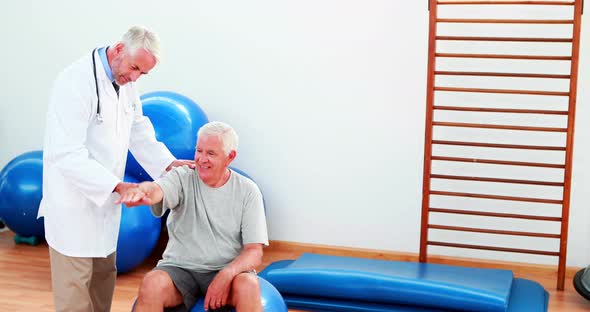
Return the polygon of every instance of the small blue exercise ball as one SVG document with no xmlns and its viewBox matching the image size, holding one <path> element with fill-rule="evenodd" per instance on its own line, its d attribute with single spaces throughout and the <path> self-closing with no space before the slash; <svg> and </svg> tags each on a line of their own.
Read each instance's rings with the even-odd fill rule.
<svg viewBox="0 0 590 312">
<path fill-rule="evenodd" d="M 28 237 L 35 236 L 40 238 L 44 238 L 44 228 L 43 219 L 37 219 L 37 215 L 42 196 L 43 162 L 43 155 L 42 151 L 32 151 L 20 155 L 9 162 L 0 172 L 0 217 L 8 227 L 17 234 L 24 237 Z"/>
<path fill-rule="evenodd" d="M 264 312 L 287 312 L 288 309 L 281 294 L 279 292 L 271 283 L 260 277 L 258 277 L 260 286 L 262 307 Z M 201 298 L 193 307 L 189 312 L 204 312 L 204 298 Z"/>
<path fill-rule="evenodd" d="M 138 206 L 129 208 L 122 204 L 122 212 L 117 247 L 116 265 L 118 273 L 123 273 L 131 271 L 145 261 L 145 260 L 153 251 L 159 239 L 161 228 L 161 219 L 153 216 L 149 206 Z M 124 182 L 137 183 L 140 182 L 133 177 L 125 174 Z"/>
<path fill-rule="evenodd" d="M 156 91 L 144 94 L 140 97 L 142 104 L 143 114 L 149 118 L 154 127 L 157 140 L 165 144 L 173 155 L 178 159 L 194 159 L 196 143 L 196 135 L 198 131 L 204 124 L 208 123 L 208 118 L 205 113 L 196 102 L 185 96 L 171 91 Z M 151 180 L 155 177 L 150 177 L 140 165 L 130 152 L 129 152 L 126 167 L 126 172 L 132 175 L 141 181 Z"/>
</svg>

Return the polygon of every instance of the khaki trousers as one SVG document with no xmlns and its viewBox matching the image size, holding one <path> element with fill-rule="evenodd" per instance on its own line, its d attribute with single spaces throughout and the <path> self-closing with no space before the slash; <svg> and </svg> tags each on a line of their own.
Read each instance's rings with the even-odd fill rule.
<svg viewBox="0 0 590 312">
<path fill-rule="evenodd" d="M 51 271 L 55 308 L 56 312 L 106 312 L 110 311 L 115 286 L 116 276 L 116 251 L 106 258 L 90 258 L 72 257 L 66 256 L 49 247 L 50 253 Z"/>
</svg>

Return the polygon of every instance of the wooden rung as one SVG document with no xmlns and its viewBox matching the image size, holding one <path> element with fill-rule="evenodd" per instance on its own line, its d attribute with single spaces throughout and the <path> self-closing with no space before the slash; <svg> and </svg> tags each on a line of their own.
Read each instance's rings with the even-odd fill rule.
<svg viewBox="0 0 590 312">
<path fill-rule="evenodd" d="M 436 21 L 440 23 L 480 23 L 507 24 L 505 23 L 514 24 L 572 24 L 575 22 L 570 19 L 565 20 L 547 19 L 471 19 L 449 18 L 438 18 Z"/>
<path fill-rule="evenodd" d="M 439 5 L 549 5 L 568 6 L 572 6 L 576 3 L 573 1 L 489 1 L 491 0 L 483 1 L 449 1 L 441 0 L 436 2 Z"/>
<path fill-rule="evenodd" d="M 564 169 L 566 165 L 560 164 L 539 163 L 527 162 L 510 161 L 496 160 L 487 159 L 467 158 L 452 157 L 440 156 L 432 156 L 431 159 L 434 160 L 445 161 L 464 162 L 486 164 L 491 164 L 508 165 L 521 166 L 538 167 L 551 168 Z"/>
<path fill-rule="evenodd" d="M 562 236 L 558 234 L 540 233 L 531 232 L 513 231 L 499 230 L 476 228 L 467 227 L 449 226 L 443 225 L 429 224 L 427 228 L 433 229 L 454 231 L 471 232 L 491 234 L 522 236 L 534 237 L 551 238 L 558 239 Z"/>
<path fill-rule="evenodd" d="M 460 123 L 456 122 L 436 122 L 432 122 L 433 126 L 458 127 L 470 128 L 491 129 L 511 130 L 524 131 L 529 131 L 552 132 L 567 132 L 567 128 L 538 127 L 522 126 L 501 125 L 489 124 Z"/>
<path fill-rule="evenodd" d="M 469 142 L 456 141 L 440 140 L 432 140 L 432 144 L 446 145 L 465 146 L 476 147 L 497 148 L 518 149 L 535 150 L 558 151 L 565 151 L 566 149 L 565 147 L 555 146 L 543 146 L 525 145 L 507 144 L 491 143 Z"/>
<path fill-rule="evenodd" d="M 457 197 L 461 197 L 478 198 L 499 200 L 516 201 L 552 204 L 561 204 L 564 202 L 561 200 L 548 199 L 538 198 L 520 197 L 512 196 L 494 195 L 484 194 L 470 193 L 456 192 L 440 191 L 432 190 L 428 193 L 431 195 L 450 196 Z"/>
<path fill-rule="evenodd" d="M 566 43 L 574 41 L 572 38 L 541 38 L 519 37 L 485 37 L 463 36 L 436 36 L 435 39 L 438 40 L 461 41 L 485 41 L 496 42 L 500 41 L 511 42 L 527 42 L 562 43 Z"/>
<path fill-rule="evenodd" d="M 572 75 L 564 74 L 545 74 L 523 73 L 510 73 L 488 72 L 476 72 L 454 71 L 434 71 L 435 75 L 465 76 L 476 76 L 499 77 L 506 77 L 529 78 L 536 78 L 559 79 L 570 79 Z"/>
<path fill-rule="evenodd" d="M 559 96 L 569 96 L 569 92 L 549 91 L 524 90 L 497 89 L 472 88 L 446 87 L 434 87 L 435 91 L 462 92 L 488 93 L 509 94 L 519 94 L 536 95 Z"/>
<path fill-rule="evenodd" d="M 479 54 L 457 53 L 435 53 L 435 57 L 456 58 L 472 58 L 495 59 L 513 59 L 536 60 L 557 60 L 568 61 L 573 58 L 570 56 L 555 56 L 533 55 L 515 55 L 493 54 Z"/>
<path fill-rule="evenodd" d="M 437 174 L 431 174 L 430 177 L 434 179 L 439 179 L 458 180 L 469 181 L 488 182 L 501 183 L 522 184 L 537 185 L 548 186 L 563 187 L 565 183 L 561 182 L 540 181 L 528 180 L 511 179 L 497 178 L 481 177 L 465 176 L 447 175 Z"/>
<path fill-rule="evenodd" d="M 563 218 L 557 217 L 541 216 L 531 215 L 515 214 L 503 213 L 499 213 L 479 211 L 463 210 L 452 209 L 440 208 L 430 208 L 429 211 L 435 213 L 463 214 L 468 215 L 484 216 L 504 218 L 512 218 L 533 220 L 546 221 L 557 222 L 561 222 Z"/>
<path fill-rule="evenodd" d="M 476 245 L 464 244 L 452 243 L 433 241 L 427 241 L 427 245 L 432 245 L 450 247 L 460 248 L 473 249 L 487 250 L 508 252 L 521 253 L 535 254 L 539 255 L 556 256 L 560 256 L 559 252 L 555 252 L 536 250 L 523 249 L 511 248 L 500 247 L 488 246 Z"/>
<path fill-rule="evenodd" d="M 567 111 L 545 110 L 519 109 L 494 108 L 469 107 L 455 106 L 440 106 L 434 105 L 433 109 L 443 110 L 460 111 L 483 112 L 506 113 L 515 113 L 538 114 L 544 114 L 563 115 L 567 115 L 570 113 Z"/>
</svg>

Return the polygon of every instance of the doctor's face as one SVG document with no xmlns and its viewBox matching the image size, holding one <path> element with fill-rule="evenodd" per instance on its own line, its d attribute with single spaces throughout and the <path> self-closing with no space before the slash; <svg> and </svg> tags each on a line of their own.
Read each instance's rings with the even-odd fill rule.
<svg viewBox="0 0 590 312">
<path fill-rule="evenodd" d="M 225 154 L 223 148 L 223 144 L 220 138 L 216 136 L 203 136 L 198 138 L 195 156 L 196 169 L 201 179 L 209 186 L 216 187 L 223 185 L 224 181 L 223 180 L 224 174 L 227 170 L 227 168 L 236 155 L 236 151 L 231 151 L 228 156 Z"/>
<path fill-rule="evenodd" d="M 156 61 L 155 57 L 148 52 L 144 48 L 138 49 L 132 56 L 127 52 L 122 44 L 117 44 L 114 48 L 116 53 L 114 58 L 112 59 L 111 66 L 113 76 L 117 83 L 122 86 L 130 82 L 135 82 L 140 77 L 149 73 L 149 71 L 155 67 Z"/>
</svg>

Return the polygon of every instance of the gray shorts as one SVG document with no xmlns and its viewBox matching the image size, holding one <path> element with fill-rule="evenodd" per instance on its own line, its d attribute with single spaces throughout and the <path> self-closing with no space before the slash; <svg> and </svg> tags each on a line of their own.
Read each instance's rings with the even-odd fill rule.
<svg viewBox="0 0 590 312">
<path fill-rule="evenodd" d="M 161 270 L 169 274 L 175 286 L 182 295 L 183 296 L 184 304 L 171 308 L 164 309 L 167 312 L 188 312 L 193 307 L 200 297 L 204 297 L 210 284 L 213 280 L 219 271 L 213 271 L 205 273 L 191 271 L 176 266 L 162 265 L 154 268 L 154 270 Z M 209 312 L 227 312 L 232 311 L 233 307 L 226 305 L 226 306 L 213 310 L 209 310 Z M 251 272 L 256 275 L 255 271 Z"/>
</svg>

